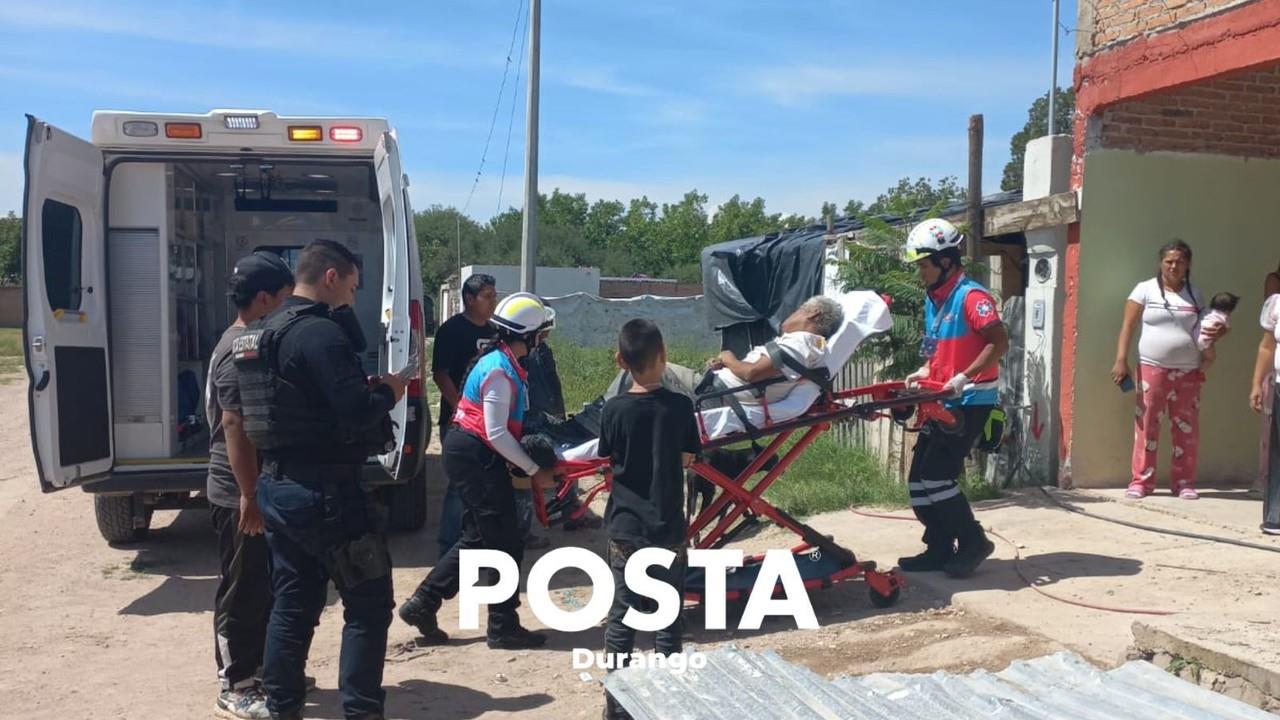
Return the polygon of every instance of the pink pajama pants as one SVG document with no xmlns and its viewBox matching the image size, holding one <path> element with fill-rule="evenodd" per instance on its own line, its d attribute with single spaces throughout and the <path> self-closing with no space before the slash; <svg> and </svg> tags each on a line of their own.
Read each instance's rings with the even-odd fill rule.
<svg viewBox="0 0 1280 720">
<path fill-rule="evenodd" d="M 1130 488 L 1141 488 L 1148 494 L 1154 491 L 1156 483 L 1157 455 L 1161 420 L 1167 417 L 1170 422 L 1173 448 L 1172 457 L 1171 491 L 1176 494 L 1185 487 L 1194 488 L 1199 442 L 1198 414 L 1204 374 L 1199 370 L 1177 370 L 1143 364 L 1139 365 L 1135 417 L 1135 429 Z"/>
</svg>

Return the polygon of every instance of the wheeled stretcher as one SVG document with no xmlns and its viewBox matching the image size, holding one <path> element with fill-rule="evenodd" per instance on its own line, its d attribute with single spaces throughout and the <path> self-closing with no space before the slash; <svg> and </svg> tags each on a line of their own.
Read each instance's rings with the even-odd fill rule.
<svg viewBox="0 0 1280 720">
<path fill-rule="evenodd" d="M 909 387 L 900 381 L 836 391 L 829 381 L 801 380 L 781 402 L 769 405 L 762 402 L 724 404 L 727 398 L 742 393 L 759 393 L 766 385 L 787 380 L 778 379 L 698 395 L 695 400 L 705 453 L 749 442 L 757 451 L 749 463 L 731 476 L 701 455 L 689 469 L 718 491 L 688 524 L 687 546 L 700 549 L 723 547 L 751 523 L 763 517 L 796 534 L 800 542 L 791 548 L 806 587 L 815 589 L 860 576 L 865 577 L 873 604 L 884 608 L 896 602 L 904 580 L 894 571 L 879 571 L 874 561 L 860 561 L 853 552 L 763 499 L 764 494 L 820 435 L 838 423 L 889 418 L 918 425 L 932 419 L 948 424 L 955 421 L 942 403 L 952 395 L 929 383 Z M 594 440 L 561 450 L 556 472 L 558 480 L 556 497 L 549 502 L 534 492 L 536 514 L 545 526 L 580 516 L 596 495 L 609 489 L 611 482 L 609 460 L 595 456 Z M 845 310 L 845 323 L 829 342 L 826 378 L 836 375 L 865 338 L 889 328 L 888 305 L 875 293 L 854 292 L 838 298 Z M 743 599 L 754 585 L 763 556 L 755 556 L 726 578 L 726 600 Z M 691 568 L 686 580 L 685 599 L 700 603 L 706 586 L 701 568 Z M 584 503 L 573 503 L 579 480 L 599 475 L 603 479 L 588 490 Z"/>
</svg>

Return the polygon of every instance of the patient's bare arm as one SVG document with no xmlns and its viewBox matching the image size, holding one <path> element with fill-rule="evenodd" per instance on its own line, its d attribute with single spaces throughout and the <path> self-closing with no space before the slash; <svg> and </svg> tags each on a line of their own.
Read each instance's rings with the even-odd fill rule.
<svg viewBox="0 0 1280 720">
<path fill-rule="evenodd" d="M 725 350 L 712 363 L 718 362 L 720 366 L 728 369 L 737 377 L 747 383 L 755 383 L 782 375 L 780 370 L 774 367 L 770 357 L 765 355 L 753 363 L 749 363 L 739 360 L 731 351 Z"/>
</svg>

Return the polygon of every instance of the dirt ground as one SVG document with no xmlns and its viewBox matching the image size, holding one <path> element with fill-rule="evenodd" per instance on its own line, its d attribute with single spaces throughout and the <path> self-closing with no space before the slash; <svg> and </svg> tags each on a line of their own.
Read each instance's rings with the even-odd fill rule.
<svg viewBox="0 0 1280 720">
<path fill-rule="evenodd" d="M 151 538 L 136 547 L 112 548 L 102 541 L 94 525 L 91 497 L 78 489 L 42 496 L 33 470 L 23 385 L 11 382 L 0 387 L 0 690 L 5 700 L 3 716 L 29 718 L 210 718 L 216 692 L 210 607 L 216 584 L 216 548 L 205 510 L 157 513 Z M 937 669 L 1002 668 L 1014 659 L 1032 657 L 1058 649 L 1059 645 L 1009 623 L 955 607 L 918 586 L 908 587 L 899 605 L 889 611 L 872 608 L 862 583 L 852 582 L 812 594 L 821 629 L 797 632 L 790 623 L 770 622 L 757 633 L 695 631 L 687 642 L 705 646 L 731 641 L 748 648 L 771 648 L 822 673 L 857 673 L 881 670 L 924 671 Z M 603 702 L 599 686 L 571 668 L 571 648 L 602 648 L 602 629 L 570 635 L 554 634 L 547 650 L 528 652 L 489 651 L 478 632 L 456 632 L 450 646 L 425 650 L 409 648 L 414 632 L 396 620 L 392 627 L 385 677 L 389 717 L 484 718 L 508 716 L 570 718 L 598 716 Z M 341 718 L 336 679 L 341 621 L 340 604 L 332 597 L 312 647 L 308 672 L 319 679 L 311 698 L 307 717 Z M 434 561 L 434 527 L 392 540 L 397 597 L 402 600 Z M 554 543 L 600 547 L 599 532 L 569 533 L 551 532 Z M 587 591 L 566 575 L 555 578 L 561 593 L 584 596 Z M 441 618 L 444 628 L 456 628 L 456 605 L 447 603 Z M 770 544 L 770 532 L 753 538 L 752 545 Z M 696 610 L 689 625 L 702 627 Z M 784 545 L 789 538 L 778 534 L 772 541 Z M 526 622 L 538 626 L 525 607 Z"/>
</svg>

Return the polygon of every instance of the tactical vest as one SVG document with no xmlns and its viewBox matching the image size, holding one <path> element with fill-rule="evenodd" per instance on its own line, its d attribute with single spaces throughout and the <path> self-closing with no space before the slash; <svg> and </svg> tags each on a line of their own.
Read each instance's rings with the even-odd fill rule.
<svg viewBox="0 0 1280 720">
<path fill-rule="evenodd" d="M 281 374 L 279 351 L 284 335 L 299 326 L 329 321 L 327 305 L 317 304 L 309 306 L 291 306 L 250 325 L 246 332 L 234 340 L 231 351 L 237 370 L 245 432 L 258 450 L 266 453 L 313 448 L 323 451 L 346 448 L 356 454 L 370 455 L 390 452 L 395 446 L 393 425 L 389 415 L 368 431 L 358 432 L 340 426 L 335 420 L 332 409 Z"/>
</svg>

